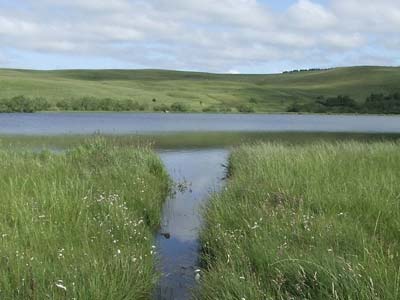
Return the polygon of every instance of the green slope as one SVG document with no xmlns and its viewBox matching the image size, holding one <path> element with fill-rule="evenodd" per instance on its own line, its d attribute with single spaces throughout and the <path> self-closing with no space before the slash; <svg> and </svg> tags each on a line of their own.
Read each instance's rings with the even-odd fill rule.
<svg viewBox="0 0 400 300">
<path fill-rule="evenodd" d="M 200 111 L 207 107 L 236 107 L 241 104 L 250 104 L 256 111 L 271 112 L 285 111 L 288 105 L 295 101 L 301 103 L 312 101 L 318 96 L 335 96 L 341 94 L 350 96 L 358 101 L 363 101 L 370 93 L 391 93 L 400 91 L 400 67 L 349 67 L 318 71 L 312 71 L 284 74 L 260 75 L 240 75 L 154 70 L 73 70 L 43 71 L 0 69 L 0 98 L 9 98 L 20 95 L 28 97 L 42 97 L 53 103 L 62 100 L 70 100 L 89 96 L 97 98 L 130 99 L 147 105 L 150 111 L 154 106 L 162 104 L 170 105 L 175 102 L 181 102 L 186 104 L 194 111 Z"/>
</svg>

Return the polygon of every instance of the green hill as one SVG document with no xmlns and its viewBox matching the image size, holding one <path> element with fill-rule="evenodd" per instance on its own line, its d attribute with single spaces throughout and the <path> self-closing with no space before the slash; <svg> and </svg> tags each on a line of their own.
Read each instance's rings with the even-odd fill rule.
<svg viewBox="0 0 400 300">
<path fill-rule="evenodd" d="M 387 94 L 400 92 L 400 67 L 349 67 L 317 71 L 306 71 L 282 74 L 260 75 L 238 75 L 156 70 L 73 70 L 43 71 L 4 69 L 0 69 L 0 99 L 10 99 L 16 96 L 23 96 L 30 99 L 39 97 L 45 99 L 49 104 L 48 110 L 79 110 L 79 105 L 69 107 L 69 103 L 78 102 L 83 98 L 89 98 L 93 100 L 106 99 L 102 102 L 113 101 L 114 105 L 131 99 L 132 110 L 166 110 L 176 103 L 172 110 L 207 111 L 233 111 L 250 109 L 259 112 L 280 112 L 287 111 L 288 107 L 294 103 L 301 104 L 312 103 L 318 96 L 331 97 L 345 94 L 361 104 L 370 93 L 380 93 Z M 122 106 L 114 110 L 124 110 Z M 104 110 L 111 109 L 105 106 Z"/>
</svg>

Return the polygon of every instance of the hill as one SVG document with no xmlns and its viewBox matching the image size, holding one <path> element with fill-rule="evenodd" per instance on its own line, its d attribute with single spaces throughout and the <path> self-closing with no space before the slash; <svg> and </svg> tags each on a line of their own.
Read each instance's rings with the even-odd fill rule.
<svg viewBox="0 0 400 300">
<path fill-rule="evenodd" d="M 318 97 L 335 97 L 339 95 L 347 95 L 360 104 L 372 93 L 390 94 L 400 92 L 400 67 L 347 67 L 324 70 L 318 70 L 266 75 L 232 74 L 220 74 L 159 70 L 68 70 L 46 71 L 0 69 L 0 99 L 10 99 L 17 96 L 23 96 L 28 99 L 41 98 L 46 101 L 45 110 L 82 110 L 114 110 L 142 110 L 151 111 L 156 110 L 195 111 L 229 111 L 284 112 L 295 103 L 300 105 L 311 103 Z M 87 100 L 90 104 L 81 104 Z"/>
</svg>

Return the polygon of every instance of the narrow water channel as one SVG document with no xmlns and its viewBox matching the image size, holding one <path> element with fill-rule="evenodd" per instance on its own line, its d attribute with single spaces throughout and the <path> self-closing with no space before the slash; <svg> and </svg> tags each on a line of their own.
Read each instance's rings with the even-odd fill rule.
<svg viewBox="0 0 400 300">
<path fill-rule="evenodd" d="M 163 213 L 162 225 L 156 241 L 158 257 L 158 267 L 162 275 L 154 298 L 158 300 L 182 300 L 191 298 L 191 293 L 197 282 L 195 278 L 199 255 L 199 231 L 202 224 L 202 209 L 206 203 L 211 193 L 217 191 L 222 186 L 225 169 L 223 165 L 227 162 L 228 151 L 222 149 L 204 150 L 161 151 L 160 155 L 171 177 L 177 186 L 175 192 L 167 200 L 164 206 Z"/>
</svg>

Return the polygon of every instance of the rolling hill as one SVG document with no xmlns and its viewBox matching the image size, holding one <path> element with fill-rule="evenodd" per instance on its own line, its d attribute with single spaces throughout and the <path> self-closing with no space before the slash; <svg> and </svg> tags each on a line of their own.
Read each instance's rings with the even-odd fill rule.
<svg viewBox="0 0 400 300">
<path fill-rule="evenodd" d="M 326 70 L 306 71 L 281 74 L 259 75 L 242 74 L 238 75 L 159 70 L 67 70 L 43 71 L 8 69 L 0 69 L 0 99 L 5 98 L 9 99 L 16 96 L 24 96 L 31 99 L 38 97 L 46 99 L 51 105 L 51 110 L 59 110 L 56 104 L 62 101 L 67 102 L 88 97 L 100 99 L 112 99 L 117 102 L 129 99 L 142 105 L 140 109 L 150 111 L 177 103 L 183 104 L 188 111 L 237 111 L 242 106 L 248 106 L 258 112 L 283 112 L 293 103 L 310 103 L 320 96 L 329 97 L 340 95 L 347 95 L 361 103 L 370 93 L 381 93 L 386 94 L 400 92 L 400 67 L 347 67 Z"/>
</svg>

